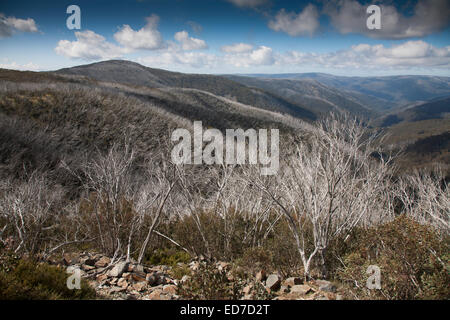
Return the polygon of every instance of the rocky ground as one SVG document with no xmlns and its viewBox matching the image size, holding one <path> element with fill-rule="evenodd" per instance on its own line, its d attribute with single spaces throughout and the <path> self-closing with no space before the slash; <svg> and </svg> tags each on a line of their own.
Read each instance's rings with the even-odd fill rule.
<svg viewBox="0 0 450 320">
<path fill-rule="evenodd" d="M 178 267 L 189 269 L 192 276 L 186 274 L 180 279 L 174 278 L 171 274 L 172 268 L 164 265 L 150 266 L 137 264 L 133 261 L 129 262 L 123 261 L 112 263 L 110 258 L 102 255 L 84 252 L 80 254 L 65 254 L 62 260 L 54 260 L 50 263 L 64 266 L 70 274 L 75 269 L 81 269 L 81 274 L 96 291 L 101 298 L 119 300 L 171 300 L 184 299 L 184 297 L 178 294 L 179 286 L 186 282 L 197 272 L 201 272 L 200 265 L 207 263 L 201 259 L 196 259 L 187 264 L 179 263 Z M 213 265 L 220 272 L 226 272 L 228 279 L 244 282 L 241 292 L 241 299 L 246 300 L 258 299 L 261 295 L 257 293 L 259 288 L 263 287 L 266 292 L 275 300 L 339 300 L 343 299 L 343 295 L 333 283 L 325 280 L 314 280 L 306 282 L 301 277 L 292 277 L 284 279 L 278 274 L 268 274 L 263 270 L 259 271 L 251 280 L 236 279 L 232 273 L 230 264 L 226 262 L 218 262 Z"/>
</svg>

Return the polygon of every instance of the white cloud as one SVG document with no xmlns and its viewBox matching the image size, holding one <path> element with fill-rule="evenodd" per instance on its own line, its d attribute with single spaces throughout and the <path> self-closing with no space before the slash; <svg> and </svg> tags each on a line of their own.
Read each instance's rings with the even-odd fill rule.
<svg viewBox="0 0 450 320">
<path fill-rule="evenodd" d="M 322 53 L 291 51 L 283 53 L 274 52 L 270 47 L 263 46 L 255 47 L 248 51 L 239 52 L 231 50 L 222 55 L 199 52 L 189 52 L 168 50 L 139 59 L 138 61 L 149 66 L 173 69 L 180 69 L 187 67 L 217 72 L 217 68 L 240 71 L 244 68 L 251 68 L 255 70 L 260 67 L 275 66 L 282 69 L 297 70 L 306 68 L 339 69 L 350 71 L 361 70 L 387 71 L 392 70 L 413 70 L 450 69 L 450 46 L 439 48 L 420 40 L 418 41 L 409 41 L 389 47 L 379 44 L 375 45 L 363 44 L 354 45 L 346 49 L 334 52 Z"/>
<path fill-rule="evenodd" d="M 273 64 L 274 60 L 273 56 L 273 52 L 271 48 L 264 46 L 260 46 L 259 48 L 249 53 L 249 57 L 250 59 L 249 64 L 256 65 L 268 65 Z"/>
<path fill-rule="evenodd" d="M 433 46 L 423 41 L 409 41 L 389 47 L 380 44 L 376 45 L 361 44 L 355 45 L 348 49 L 330 53 L 317 54 L 294 51 L 289 52 L 280 56 L 278 63 L 286 65 L 292 65 L 334 68 L 361 69 L 394 69 L 417 68 L 450 68 L 450 46 L 439 48 Z"/>
<path fill-rule="evenodd" d="M 239 7 L 244 7 L 255 8 L 263 5 L 267 3 L 269 1 L 267 0 L 226 0 L 229 2 Z"/>
<path fill-rule="evenodd" d="M 183 30 L 179 32 L 175 33 L 174 38 L 180 43 L 183 50 L 196 50 L 205 49 L 208 47 L 205 41 L 203 40 L 194 38 L 189 36 L 188 32 Z"/>
<path fill-rule="evenodd" d="M 104 37 L 90 30 L 81 31 L 75 32 L 76 41 L 60 40 L 55 50 L 58 54 L 71 58 L 76 58 L 86 60 L 97 60 L 112 59 L 121 57 L 125 54 L 130 53 L 138 49 L 143 49 L 152 50 L 161 49 L 167 47 L 163 40 L 161 35 L 157 29 L 159 17 L 154 14 L 146 18 L 147 22 L 145 26 L 137 31 L 133 30 L 129 25 L 124 25 L 114 34 L 114 38 L 121 46 L 115 44 L 107 41 Z"/>
<path fill-rule="evenodd" d="M 318 29 L 320 24 L 318 19 L 319 15 L 317 9 L 314 5 L 310 4 L 297 14 L 293 12 L 287 12 L 283 9 L 279 11 L 273 20 L 269 21 L 268 25 L 272 30 L 285 32 L 290 35 L 293 36 L 311 35 Z"/>
<path fill-rule="evenodd" d="M 24 64 L 19 64 L 13 61 L 11 62 L 7 60 L 6 59 L 5 63 L 0 63 L 0 68 L 6 69 L 19 70 L 23 71 L 24 70 L 36 71 L 41 69 L 39 66 L 31 62 Z"/>
<path fill-rule="evenodd" d="M 262 66 L 265 65 L 270 65 L 274 64 L 275 60 L 273 52 L 271 48 L 265 46 L 261 46 L 250 51 L 237 53 L 226 54 L 224 57 L 224 62 L 230 65 L 237 67 Z"/>
<path fill-rule="evenodd" d="M 124 54 L 130 52 L 130 50 L 113 44 L 106 41 L 104 37 L 90 30 L 75 32 L 76 41 L 60 40 L 55 50 L 56 53 L 70 58 L 89 60 L 111 59 L 120 57 Z"/>
<path fill-rule="evenodd" d="M 234 43 L 236 44 L 226 45 L 221 47 L 221 51 L 228 53 L 239 53 L 248 52 L 252 50 L 253 49 L 253 45 L 248 44 L 244 43 Z"/>
<path fill-rule="evenodd" d="M 121 29 L 117 32 L 114 35 L 115 40 L 119 43 L 128 48 L 135 49 L 144 49 L 151 50 L 163 48 L 164 44 L 161 34 L 157 29 L 159 19 L 158 15 L 153 14 L 145 19 L 147 22 L 145 26 L 137 31 L 133 30 L 129 25 L 123 25 Z"/>
<path fill-rule="evenodd" d="M 39 31 L 34 20 L 35 19 L 30 18 L 26 19 L 21 19 L 13 17 L 6 17 L 0 13 L 0 38 L 9 37 L 13 35 L 13 33 L 18 31 L 23 32 L 29 32 L 33 33 Z"/>
<path fill-rule="evenodd" d="M 351 33 L 359 33 L 373 38 L 388 39 L 403 39 L 415 37 L 422 37 L 443 29 L 450 23 L 450 2 L 447 0 L 419 0 L 415 6 L 412 16 L 403 16 L 394 6 L 379 4 L 381 11 L 381 30 L 369 30 L 366 25 L 366 20 L 369 15 L 366 12 L 367 5 L 363 5 L 355 0 L 336 0 L 330 2 L 325 5 L 324 12 L 330 17 L 332 25 L 340 32 L 344 34 Z"/>
<path fill-rule="evenodd" d="M 162 68 L 160 67 L 172 68 L 175 66 L 187 66 L 195 68 L 214 68 L 217 64 L 219 60 L 218 56 L 211 54 L 200 52 L 167 51 L 155 55 L 151 55 L 143 57 L 137 59 L 138 62 L 146 65 L 151 67 L 155 67 Z"/>
<path fill-rule="evenodd" d="M 198 69 L 210 69 L 215 70 L 219 67 L 229 66 L 239 68 L 255 66 L 265 66 L 274 64 L 276 60 L 273 52 L 271 48 L 263 46 L 259 47 L 249 51 L 236 53 L 228 53 L 224 55 L 218 55 L 210 53 L 198 52 L 192 52 L 179 51 L 168 49 L 168 50 L 137 59 L 137 61 L 151 67 L 166 67 L 172 69 L 175 67 L 182 67 L 186 66 Z"/>
</svg>

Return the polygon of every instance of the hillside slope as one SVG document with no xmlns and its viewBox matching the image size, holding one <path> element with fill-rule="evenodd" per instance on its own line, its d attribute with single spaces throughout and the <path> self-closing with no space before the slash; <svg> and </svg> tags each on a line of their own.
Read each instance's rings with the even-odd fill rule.
<svg viewBox="0 0 450 320">
<path fill-rule="evenodd" d="M 255 74 L 251 76 L 279 79 L 308 79 L 315 80 L 328 86 L 343 90 L 359 99 L 366 105 L 380 111 L 385 110 L 419 101 L 425 102 L 432 99 L 444 97 L 450 95 L 450 77 L 408 75 L 400 76 L 364 77 L 354 77 L 338 76 L 321 73 L 295 73 L 291 74 Z"/>
<path fill-rule="evenodd" d="M 196 89 L 209 92 L 216 95 L 229 98 L 245 104 L 268 110 L 286 113 L 303 119 L 312 120 L 317 119 L 315 114 L 300 104 L 289 102 L 274 94 L 255 88 L 251 88 L 226 78 L 212 75 L 192 74 L 185 74 L 150 68 L 141 65 L 133 62 L 118 60 L 107 61 L 58 70 L 53 74 L 60 75 L 71 76 L 76 78 L 85 77 L 99 81 L 125 84 L 135 86 L 143 86 L 151 88 L 162 88 L 171 87 Z"/>
<path fill-rule="evenodd" d="M 442 99 L 436 99 L 429 102 L 416 104 L 415 105 L 397 110 L 387 115 L 382 117 L 377 121 L 379 125 L 384 127 L 393 125 L 402 122 L 414 122 L 435 119 L 450 119 L 450 97 Z"/>
<path fill-rule="evenodd" d="M 333 88 L 327 86 L 315 80 L 303 79 L 299 80 L 285 79 L 275 79 L 235 76 L 226 76 L 226 77 L 237 82 L 253 87 L 259 88 L 278 95 L 291 102 L 296 102 L 305 106 L 315 113 L 327 113 L 331 111 L 344 110 L 356 115 L 360 115 L 368 117 L 375 116 L 376 113 L 369 109 L 352 96 Z"/>
<path fill-rule="evenodd" d="M 65 77 L 61 78 L 49 73 L 32 73 L 0 69 L 0 172 L 18 174 L 25 169 L 16 167 L 25 165 L 28 171 L 43 165 L 53 168 L 63 159 L 69 162 L 79 162 L 80 157 L 87 157 L 94 152 L 107 150 L 115 143 L 122 143 L 125 135 L 131 140 L 139 157 L 144 158 L 154 152 L 160 152 L 169 146 L 171 134 L 176 128 L 186 128 L 192 130 L 192 121 L 202 121 L 204 127 L 211 127 L 223 130 L 230 128 L 279 128 L 282 135 L 307 124 L 298 118 L 244 104 L 201 90 L 166 87 L 160 88 L 135 87 L 116 83 L 96 81 L 86 78 L 78 78 L 72 82 Z"/>
</svg>

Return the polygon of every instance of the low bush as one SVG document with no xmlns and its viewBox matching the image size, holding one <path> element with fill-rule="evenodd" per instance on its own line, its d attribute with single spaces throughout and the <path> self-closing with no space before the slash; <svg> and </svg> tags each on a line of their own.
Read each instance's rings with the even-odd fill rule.
<svg viewBox="0 0 450 320">
<path fill-rule="evenodd" d="M 194 300 L 236 300 L 241 298 L 244 282 L 228 278 L 226 270 L 218 270 L 213 264 L 200 264 L 199 270 L 192 275 L 188 280 L 178 285 L 178 293 L 183 299 Z"/>
<path fill-rule="evenodd" d="M 439 237 L 437 232 L 432 227 L 420 224 L 404 215 L 401 215 L 392 221 L 367 230 L 356 238 L 357 246 L 355 250 L 345 256 L 343 260 L 344 267 L 337 271 L 337 278 L 341 281 L 347 283 L 354 298 L 369 299 L 450 299 L 450 291 L 449 239 Z M 369 276 L 366 272 L 369 265 L 377 265 L 381 271 L 381 289 L 367 289 L 366 283 Z"/>
<path fill-rule="evenodd" d="M 188 263 L 191 258 L 189 254 L 185 251 L 179 250 L 172 248 L 165 248 L 163 249 L 159 249 L 155 251 L 149 252 L 147 256 L 144 261 L 144 263 L 154 265 L 166 265 L 174 267 L 179 263 Z"/>
<path fill-rule="evenodd" d="M 169 271 L 170 275 L 176 279 L 181 279 L 186 275 L 190 276 L 192 272 L 188 265 L 184 264 L 180 263 L 182 264 L 178 264 L 175 266 Z"/>
<path fill-rule="evenodd" d="M 91 287 L 82 278 L 80 290 L 70 290 L 67 286 L 67 279 L 69 275 L 62 268 L 24 258 L 20 258 L 10 254 L 2 255 L 0 266 L 0 300 L 28 300 L 83 299 L 93 299 L 97 298 L 95 290 Z"/>
</svg>

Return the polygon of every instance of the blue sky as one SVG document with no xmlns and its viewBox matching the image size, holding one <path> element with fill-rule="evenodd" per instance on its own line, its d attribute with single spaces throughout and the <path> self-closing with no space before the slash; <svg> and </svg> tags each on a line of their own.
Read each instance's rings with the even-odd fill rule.
<svg viewBox="0 0 450 320">
<path fill-rule="evenodd" d="M 301 1 L 251 0 L 168 0 L 91 1 L 8 1 L 0 3 L 0 67 L 24 70 L 51 70 L 109 59 L 125 59 L 135 61 L 147 66 L 183 72 L 200 73 L 247 73 L 324 72 L 341 75 L 360 75 L 425 74 L 450 76 L 450 0 L 365 1 L 361 0 Z M 81 8 L 81 30 L 69 30 L 66 26 L 66 8 L 73 4 Z M 366 25 L 367 18 L 366 7 L 376 3 L 381 9 L 381 30 L 369 30 Z"/>
</svg>

